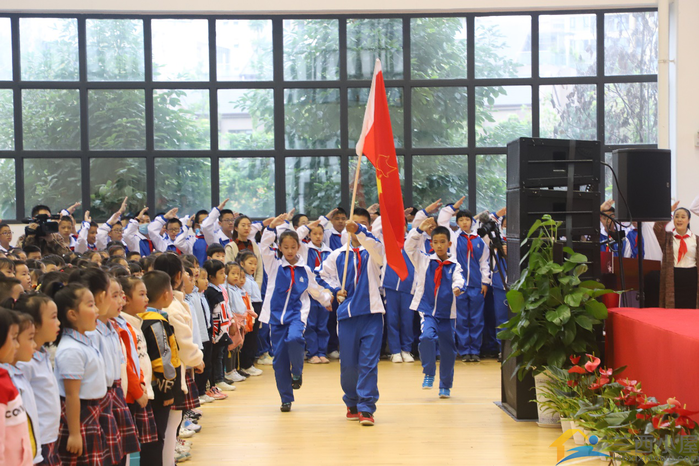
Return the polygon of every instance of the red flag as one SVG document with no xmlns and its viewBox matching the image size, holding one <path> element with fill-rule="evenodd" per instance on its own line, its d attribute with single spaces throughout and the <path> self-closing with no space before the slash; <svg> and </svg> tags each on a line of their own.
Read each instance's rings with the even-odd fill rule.
<svg viewBox="0 0 699 466">
<path fill-rule="evenodd" d="M 384 245 L 388 264 L 397 274 L 403 280 L 407 278 L 408 272 L 401 250 L 404 244 L 405 220 L 404 207 L 388 105 L 380 60 L 377 58 L 369 97 L 364 118 L 362 132 L 356 146 L 356 152 L 359 157 L 364 154 L 375 167 L 380 208 L 382 219 Z"/>
</svg>

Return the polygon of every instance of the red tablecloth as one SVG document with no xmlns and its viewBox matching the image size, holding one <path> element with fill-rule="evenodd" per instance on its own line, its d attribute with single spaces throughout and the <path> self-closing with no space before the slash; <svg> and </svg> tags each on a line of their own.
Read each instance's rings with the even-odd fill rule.
<svg viewBox="0 0 699 466">
<path fill-rule="evenodd" d="M 690 410 L 699 410 L 699 310 L 669 309 L 650 308 L 646 309 L 624 308 L 610 309 L 607 324 L 607 367 L 629 366 L 621 376 L 641 381 L 644 393 L 657 398 L 663 404 L 669 397 L 675 397 Z M 699 416 L 692 416 L 698 422 Z"/>
</svg>

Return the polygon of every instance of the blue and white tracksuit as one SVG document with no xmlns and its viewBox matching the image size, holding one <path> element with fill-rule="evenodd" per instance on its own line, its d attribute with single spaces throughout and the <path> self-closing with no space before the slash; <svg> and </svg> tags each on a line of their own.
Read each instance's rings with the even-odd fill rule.
<svg viewBox="0 0 699 466">
<path fill-rule="evenodd" d="M 260 317 L 261 322 L 269 323 L 275 354 L 273 365 L 277 387 L 283 404 L 294 401 L 292 386 L 292 376 L 301 376 L 303 367 L 305 342 L 303 334 L 310 309 L 310 295 L 327 307 L 331 303 L 332 295 L 317 283 L 313 272 L 303 261 L 299 254 L 293 266 L 284 257 L 278 258 L 276 252 L 270 248 L 276 237 L 275 229 L 266 228 L 261 239 L 260 248 L 265 268 L 268 273 L 267 293 L 264 300 Z"/>
<path fill-rule="evenodd" d="M 401 250 L 408 270 L 408 276 L 405 280 L 401 280 L 393 269 L 387 265 L 383 266 L 382 285 L 385 294 L 386 310 L 387 340 L 389 354 L 398 354 L 402 351 L 410 352 L 414 339 L 413 320 L 414 314 L 410 307 L 413 297 L 415 286 L 414 276 L 415 270 L 413 263 L 405 250 Z"/>
<path fill-rule="evenodd" d="M 148 226 L 149 237 L 156 251 L 161 252 L 175 252 L 179 254 L 191 254 L 191 246 L 187 241 L 189 227 L 183 226 L 173 241 L 167 233 L 161 236 L 160 232 L 167 223 L 167 221 L 162 215 L 155 218 Z"/>
<path fill-rule="evenodd" d="M 455 256 L 461 266 L 466 284 L 463 292 L 456 300 L 457 311 L 456 324 L 457 348 L 459 354 L 463 356 L 470 354 L 476 355 L 480 354 L 484 325 L 484 314 L 485 296 L 481 293 L 482 285 L 489 285 L 491 281 L 489 263 L 489 247 L 479 236 L 460 229 L 452 233 L 450 255 Z M 455 211 L 452 205 L 443 208 L 440 214 L 440 225 L 447 212 L 451 216 Z"/>
<path fill-rule="evenodd" d="M 465 284 L 460 264 L 450 255 L 444 262 L 435 254 L 427 254 L 419 250 L 423 231 L 415 228 L 409 234 L 404 247 L 415 264 L 415 274 L 416 290 L 410 308 L 420 313 L 422 330 L 419 347 L 420 357 L 425 375 L 434 377 L 436 372 L 437 343 L 440 350 L 440 389 L 448 389 L 452 388 L 456 352 L 455 334 L 456 308 L 456 300 L 453 293 L 453 289 L 461 289 Z"/>
<path fill-rule="evenodd" d="M 384 308 L 379 289 L 381 269 L 383 262 L 383 244 L 379 241 L 362 225 L 358 225 L 356 236 L 361 246 L 350 248 L 346 284 L 347 298 L 339 305 L 337 313 L 339 339 L 341 358 L 341 385 L 344 392 L 343 400 L 347 407 L 356 407 L 359 412 L 374 413 L 379 395 L 377 383 L 378 365 L 382 340 Z M 319 275 L 324 285 L 333 291 L 335 295 L 340 291 L 345 261 L 348 255 L 343 247 L 332 252 L 324 262 Z"/>
</svg>

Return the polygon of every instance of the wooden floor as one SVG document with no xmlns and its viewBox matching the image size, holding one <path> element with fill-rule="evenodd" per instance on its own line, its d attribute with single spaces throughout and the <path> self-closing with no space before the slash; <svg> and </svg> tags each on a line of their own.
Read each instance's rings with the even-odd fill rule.
<svg viewBox="0 0 699 466">
<path fill-rule="evenodd" d="M 327 365 L 305 365 L 303 388 L 295 392 L 296 400 L 290 413 L 281 413 L 271 366 L 259 366 L 265 371 L 262 375 L 237 384 L 229 399 L 203 405 L 202 431 L 193 438 L 192 458 L 186 465 L 353 465 L 362 464 L 395 465 L 466 464 L 470 465 L 545 466 L 556 464 L 556 449 L 548 447 L 561 433 L 560 429 L 544 429 L 531 422 L 516 422 L 493 403 L 500 398 L 500 368 L 497 362 L 489 360 L 476 364 L 456 363 L 454 386 L 451 399 L 438 399 L 437 389 L 421 390 L 422 376 L 420 364 L 397 364 L 381 361 L 379 368 L 380 398 L 375 415 L 376 426 L 362 427 L 346 420 L 339 379 L 339 364 L 336 360 Z M 571 440 L 566 447 L 573 448 Z"/>
</svg>

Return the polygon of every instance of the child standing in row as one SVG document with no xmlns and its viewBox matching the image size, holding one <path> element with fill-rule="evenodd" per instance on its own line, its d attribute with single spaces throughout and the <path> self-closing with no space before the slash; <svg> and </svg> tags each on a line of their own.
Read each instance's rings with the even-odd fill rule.
<svg viewBox="0 0 699 466">
<path fill-rule="evenodd" d="M 289 412 L 294 399 L 293 390 L 301 388 L 305 346 L 304 331 L 310 307 L 310 295 L 326 307 L 331 307 L 332 295 L 317 284 L 313 272 L 303 261 L 299 253 L 299 238 L 295 231 L 286 231 L 280 235 L 278 245 L 283 257 L 279 258 L 271 248 L 276 236 L 275 228 L 285 222 L 287 214 L 282 214 L 274 219 L 262 235 L 261 246 L 265 269 L 268 274 L 267 291 L 260 320 L 270 324 L 272 339 L 275 355 L 273 364 L 277 388 L 281 397 L 281 412 Z"/>
<path fill-rule="evenodd" d="M 57 455 L 56 442 L 58 436 L 60 417 L 60 400 L 56 378 L 54 374 L 49 355 L 45 346 L 54 342 L 60 333 L 60 323 L 58 319 L 56 304 L 47 296 L 41 293 L 23 294 L 16 304 L 16 309 L 29 315 L 33 318 L 35 328 L 34 341 L 37 349 L 33 353 L 30 360 L 18 362 L 17 366 L 32 389 L 37 409 L 38 429 L 40 436 L 38 447 L 43 458 L 41 464 L 52 466 L 59 466 L 60 462 Z"/>
</svg>

